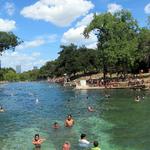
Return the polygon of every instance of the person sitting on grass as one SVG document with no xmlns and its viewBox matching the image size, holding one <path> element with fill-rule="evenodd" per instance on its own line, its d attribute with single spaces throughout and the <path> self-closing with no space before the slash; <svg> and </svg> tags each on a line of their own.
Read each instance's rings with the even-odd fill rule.
<svg viewBox="0 0 150 150">
<path fill-rule="evenodd" d="M 99 145 L 98 141 L 94 141 L 93 144 L 94 147 L 90 149 L 93 150 L 102 150 L 97 146 Z"/>
<path fill-rule="evenodd" d="M 41 144 L 46 140 L 41 138 L 40 138 L 39 134 L 35 134 L 34 138 L 32 142 L 32 144 L 36 145 L 35 146 L 35 150 L 40 150 L 41 148 Z"/>
<path fill-rule="evenodd" d="M 68 127 L 72 127 L 74 125 L 74 121 L 71 115 L 68 115 L 65 121 L 65 126 Z"/>
</svg>

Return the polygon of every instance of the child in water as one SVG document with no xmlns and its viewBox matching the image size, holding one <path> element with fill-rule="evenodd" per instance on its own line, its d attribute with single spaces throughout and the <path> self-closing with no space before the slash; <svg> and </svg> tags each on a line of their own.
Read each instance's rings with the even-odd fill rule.
<svg viewBox="0 0 150 150">
<path fill-rule="evenodd" d="M 52 128 L 56 129 L 60 128 L 60 125 L 56 122 L 55 121 L 52 127 Z"/>
<path fill-rule="evenodd" d="M 99 145 L 98 141 L 94 141 L 93 144 L 94 147 L 90 150 L 102 150 L 97 146 Z"/>
</svg>

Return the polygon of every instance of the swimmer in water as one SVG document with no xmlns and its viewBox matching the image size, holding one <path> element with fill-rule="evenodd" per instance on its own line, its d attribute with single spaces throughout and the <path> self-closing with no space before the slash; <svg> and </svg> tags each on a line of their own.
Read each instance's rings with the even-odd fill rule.
<svg viewBox="0 0 150 150">
<path fill-rule="evenodd" d="M 56 122 L 55 121 L 52 127 L 52 128 L 56 129 L 60 128 L 60 125 Z"/>
<path fill-rule="evenodd" d="M 65 126 L 68 127 L 72 127 L 74 125 L 74 121 L 71 115 L 68 115 L 65 121 Z"/>
<path fill-rule="evenodd" d="M 41 148 L 41 144 L 46 140 L 41 138 L 40 138 L 39 134 L 35 134 L 34 138 L 32 142 L 32 144 L 36 145 L 35 146 L 35 150 L 40 150 Z"/>
<path fill-rule="evenodd" d="M 62 150 L 70 150 L 71 145 L 70 144 L 67 140 L 63 145 Z"/>
<path fill-rule="evenodd" d="M 138 102 L 141 100 L 139 94 L 137 97 L 136 95 L 135 101 Z"/>
<path fill-rule="evenodd" d="M 0 112 L 4 112 L 5 111 L 1 105 L 0 108 Z"/>
<path fill-rule="evenodd" d="M 37 97 L 36 99 L 36 104 L 40 103 L 39 102 L 39 99 Z"/>
<path fill-rule="evenodd" d="M 89 106 L 88 107 L 88 111 L 90 112 L 94 112 L 94 111 L 93 107 Z"/>
<path fill-rule="evenodd" d="M 109 94 L 105 94 L 105 98 L 110 98 L 110 95 Z"/>
</svg>

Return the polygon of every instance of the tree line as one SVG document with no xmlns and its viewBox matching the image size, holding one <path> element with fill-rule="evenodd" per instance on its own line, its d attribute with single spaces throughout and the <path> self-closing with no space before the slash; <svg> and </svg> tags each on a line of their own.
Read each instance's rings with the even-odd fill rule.
<svg viewBox="0 0 150 150">
<path fill-rule="evenodd" d="M 125 10 L 120 11 L 114 14 L 108 13 L 95 14 L 92 21 L 90 23 L 85 29 L 83 34 L 87 39 L 92 31 L 96 35 L 97 39 L 97 49 L 92 49 L 86 48 L 84 45 L 79 47 L 73 43 L 69 45 L 61 45 L 60 47 L 61 51 L 58 54 L 60 55 L 55 60 L 49 61 L 44 65 L 40 69 L 26 72 L 20 74 L 20 80 L 30 80 L 45 79 L 48 77 L 52 78 L 67 75 L 72 79 L 81 75 L 92 73 L 103 72 L 104 76 L 102 77 L 105 79 L 107 74 L 117 73 L 117 74 L 121 73 L 125 76 L 129 73 L 137 73 L 141 70 L 148 72 L 150 65 L 150 15 L 148 18 L 147 27 L 140 27 L 136 20 L 129 11 Z M 0 48 L 1 52 L 10 48 L 14 48 L 17 45 L 22 41 L 11 33 L 10 36 L 12 36 L 12 41 L 15 41 L 10 43 L 11 38 L 5 39 L 7 46 L 3 45 L 4 46 Z M 0 44 L 1 42 L 1 33 L 0 31 Z"/>
<path fill-rule="evenodd" d="M 148 18 L 149 22 L 148 22 L 146 27 L 140 27 L 137 21 L 133 17 L 131 13 L 125 9 L 121 11 L 114 14 L 109 13 L 105 13 L 97 15 L 95 14 L 93 19 L 89 25 L 85 28 L 84 33 L 85 38 L 89 38 L 89 33 L 92 32 L 97 36 L 97 49 L 89 49 L 84 46 L 78 47 L 73 44 L 67 46 L 63 45 L 61 46 L 61 50 L 57 59 L 56 60 L 47 62 L 44 66 L 41 67 L 40 72 L 43 77 L 53 77 L 62 76 L 66 74 L 70 76 L 74 76 L 80 73 L 86 73 L 95 71 L 98 72 L 103 72 L 105 78 L 107 73 L 121 73 L 125 76 L 128 73 L 138 73 L 140 69 L 147 72 L 150 67 L 150 29 L 148 25 L 150 25 L 150 17 Z"/>
</svg>

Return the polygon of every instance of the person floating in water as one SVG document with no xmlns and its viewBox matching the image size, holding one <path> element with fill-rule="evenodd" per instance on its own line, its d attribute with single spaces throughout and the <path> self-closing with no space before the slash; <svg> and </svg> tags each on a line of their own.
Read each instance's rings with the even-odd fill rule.
<svg viewBox="0 0 150 150">
<path fill-rule="evenodd" d="M 39 134 L 35 134 L 34 138 L 32 142 L 32 144 L 36 145 L 35 146 L 35 150 L 40 150 L 41 146 L 41 144 L 46 140 L 41 138 L 40 138 Z"/>
<path fill-rule="evenodd" d="M 90 142 L 86 139 L 86 134 L 81 134 L 79 141 L 79 146 L 82 147 L 86 148 L 90 146 Z"/>
<path fill-rule="evenodd" d="M 56 129 L 60 128 L 60 125 L 56 122 L 55 121 L 52 127 L 52 128 Z"/>
<path fill-rule="evenodd" d="M 68 127 L 72 127 L 74 124 L 74 120 L 71 115 L 68 115 L 65 121 L 65 126 Z"/>
<path fill-rule="evenodd" d="M 36 99 L 36 104 L 40 103 L 39 102 L 39 99 L 37 97 Z"/>
<path fill-rule="evenodd" d="M 97 146 L 99 145 L 98 141 L 94 141 L 93 144 L 94 147 L 90 149 L 93 150 L 102 150 Z"/>
<path fill-rule="evenodd" d="M 135 97 L 135 101 L 138 102 L 141 100 L 139 95 Z"/>
<path fill-rule="evenodd" d="M 0 107 L 0 112 L 4 112 L 5 111 L 3 107 L 1 105 Z"/>
<path fill-rule="evenodd" d="M 70 150 L 71 145 L 70 144 L 67 140 L 63 145 L 62 150 Z"/>
<path fill-rule="evenodd" d="M 94 112 L 94 111 L 93 107 L 89 106 L 88 107 L 88 111 L 90 112 Z"/>
</svg>

